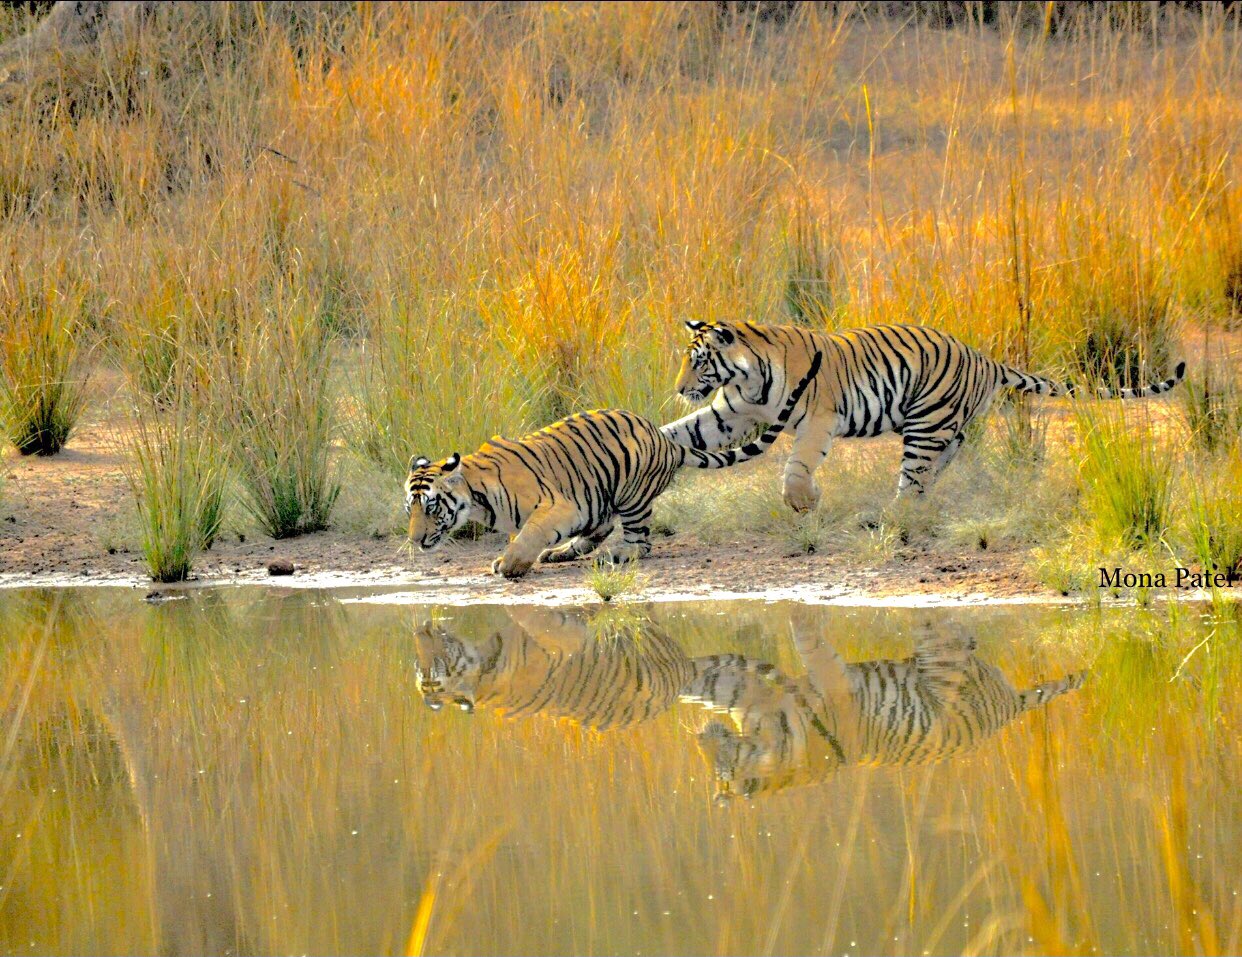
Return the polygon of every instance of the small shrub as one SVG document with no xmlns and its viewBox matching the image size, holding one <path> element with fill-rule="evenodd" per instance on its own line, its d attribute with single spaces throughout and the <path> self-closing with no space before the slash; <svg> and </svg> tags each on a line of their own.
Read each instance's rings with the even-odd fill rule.
<svg viewBox="0 0 1242 957">
<path fill-rule="evenodd" d="M 596 558 L 589 567 L 586 573 L 587 585 L 605 602 L 610 602 L 614 598 L 622 595 L 640 592 L 646 586 L 647 578 L 641 574 L 637 562 L 628 562 L 621 564 L 614 564 L 605 558 Z"/>
<path fill-rule="evenodd" d="M 1068 596 L 1075 592 L 1086 590 L 1089 586 L 1089 580 L 1085 573 L 1085 568 L 1079 557 L 1065 549 L 1038 548 L 1031 552 L 1036 576 L 1039 581 L 1063 596 Z"/>
<path fill-rule="evenodd" d="M 1103 541 L 1119 543 L 1125 547 L 1136 549 L 1158 545 L 1163 539 L 1170 525 L 1173 480 L 1170 455 L 1157 441 L 1155 432 L 1146 424 L 1140 427 L 1119 409 L 1102 414 L 1079 413 L 1085 456 L 1079 470 L 1083 504 Z"/>
<path fill-rule="evenodd" d="M 189 576 L 196 556 L 205 548 L 210 548 L 221 528 L 227 473 L 227 460 L 215 432 L 198 416 L 181 409 L 171 412 L 141 411 L 125 443 L 127 447 L 126 476 L 136 500 L 141 532 L 141 547 L 150 577 L 159 582 L 183 581 Z"/>
<path fill-rule="evenodd" d="M 80 301 L 73 292 L 58 292 L 48 288 L 29 288 L 21 277 L 10 276 L 0 282 L 0 418 L 9 437 L 21 454 L 54 455 L 64 446 L 77 423 L 85 402 L 86 379 Z"/>
<path fill-rule="evenodd" d="M 847 555 L 860 564 L 867 565 L 884 564 L 892 560 L 904 542 L 905 531 L 883 521 L 848 532 L 846 541 Z"/>
<path fill-rule="evenodd" d="M 819 510 L 802 515 L 797 515 L 786 532 L 786 538 L 798 554 L 810 555 L 821 551 L 828 543 L 830 533 L 835 524 Z"/>
</svg>

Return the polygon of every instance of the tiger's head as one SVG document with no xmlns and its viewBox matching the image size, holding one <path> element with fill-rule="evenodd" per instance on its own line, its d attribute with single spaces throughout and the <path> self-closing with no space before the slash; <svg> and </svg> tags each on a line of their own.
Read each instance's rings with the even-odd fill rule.
<svg viewBox="0 0 1242 957">
<path fill-rule="evenodd" d="M 675 387 L 678 394 L 693 402 L 702 401 L 718 389 L 737 379 L 746 377 L 750 370 L 750 353 L 740 341 L 737 330 L 728 324 L 688 320 L 685 327 L 693 334 L 683 359 Z"/>
<path fill-rule="evenodd" d="M 812 749 L 793 747 L 788 726 L 784 721 L 741 733 L 727 722 L 712 721 L 698 734 L 698 743 L 711 765 L 717 786 L 715 801 L 721 805 L 736 797 L 747 799 L 825 780 L 840 769 L 844 763 L 844 754 L 835 739 L 822 742 Z"/>
<path fill-rule="evenodd" d="M 426 624 L 418 628 L 415 634 L 415 677 L 418 690 L 428 708 L 438 712 L 446 704 L 452 704 L 468 713 L 473 712 L 478 696 L 480 683 L 494 667 L 499 654 L 500 640 L 497 635 L 487 642 L 476 644 L 460 641 L 441 628 Z"/>
<path fill-rule="evenodd" d="M 710 762 L 717 784 L 716 803 L 725 803 L 734 796 L 750 798 L 761 790 L 764 778 L 772 771 L 772 755 L 763 755 L 763 750 L 753 741 L 741 736 L 731 727 L 720 721 L 712 721 L 698 734 L 698 743 Z"/>
<path fill-rule="evenodd" d="M 440 462 L 432 462 L 424 457 L 412 457 L 405 485 L 405 510 L 409 517 L 408 540 L 412 542 L 416 540 L 424 551 L 436 548 L 451 532 L 465 523 L 470 517 L 472 501 L 469 489 L 459 469 L 461 457 L 457 452 Z"/>
</svg>

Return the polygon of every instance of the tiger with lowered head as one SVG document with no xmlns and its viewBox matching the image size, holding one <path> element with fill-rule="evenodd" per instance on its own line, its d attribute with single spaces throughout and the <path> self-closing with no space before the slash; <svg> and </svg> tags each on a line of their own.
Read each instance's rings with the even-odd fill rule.
<svg viewBox="0 0 1242 957">
<path fill-rule="evenodd" d="M 506 608 L 500 628 L 488 629 L 481 640 L 463 640 L 442 624 L 429 623 L 416 628 L 414 646 L 415 685 L 425 704 L 435 712 L 449 704 L 469 713 L 481 707 L 514 719 L 539 714 L 600 730 L 629 728 L 660 715 L 676 704 L 680 690 L 693 676 L 693 664 L 670 634 L 648 622 L 611 621 L 600 615 L 589 623 L 581 613 L 531 604 Z"/>
<path fill-rule="evenodd" d="M 405 486 L 410 542 L 417 541 L 423 550 L 435 549 L 454 530 L 470 519 L 494 530 L 516 533 L 491 570 L 510 579 L 524 576 L 536 561 L 564 562 L 589 554 L 609 536 L 618 520 L 624 532 L 623 543 L 612 555 L 614 561 L 636 560 L 651 553 L 650 524 L 653 500 L 667 489 L 682 466 L 709 469 L 726 468 L 761 455 L 777 438 L 821 367 L 821 356 L 810 356 L 802 376 L 769 427 L 758 440 L 739 449 L 710 453 L 673 443 L 649 420 L 628 411 L 609 410 L 578 413 L 515 441 L 496 437 L 467 457 L 456 453 L 438 462 L 412 457 Z"/>
<path fill-rule="evenodd" d="M 1009 368 L 943 332 L 921 326 L 881 325 L 828 334 L 800 327 L 689 321 L 690 340 L 675 387 L 680 395 L 697 403 L 716 393 L 712 404 L 661 428 L 672 442 L 700 450 L 718 449 L 773 418 L 786 405 L 790 387 L 815 356 L 823 356 L 824 368 L 793 415 L 794 445 L 784 470 L 783 495 L 786 504 L 799 512 L 815 508 L 821 495 L 813 477 L 836 437 L 862 437 L 897 431 L 904 439 L 898 493 L 923 493 L 961 448 L 968 423 L 985 412 L 1001 388 L 1042 395 L 1073 394 L 1074 386 Z M 1182 361 L 1172 378 L 1140 389 L 1097 390 L 1100 398 L 1136 398 L 1161 394 L 1179 384 L 1186 370 Z"/>
</svg>

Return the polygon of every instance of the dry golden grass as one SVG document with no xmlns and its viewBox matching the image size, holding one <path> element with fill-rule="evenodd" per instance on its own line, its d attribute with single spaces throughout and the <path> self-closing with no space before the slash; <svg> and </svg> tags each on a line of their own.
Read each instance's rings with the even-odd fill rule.
<svg viewBox="0 0 1242 957">
<path fill-rule="evenodd" d="M 1242 272 L 1242 209 L 1237 152 L 1242 98 L 1237 15 L 1217 8 L 1108 11 L 1078 6 L 1046 23 L 1028 10 L 989 27 L 934 28 L 928 21 L 804 5 L 785 23 L 719 16 L 713 4 L 458 4 L 336 6 L 324 14 L 261 14 L 247 6 L 163 11 L 141 28 L 64 62 L 0 111 L 0 231 L 20 271 L 65 277 L 104 356 L 130 371 L 138 389 L 160 397 L 182 362 L 215 375 L 224 411 L 272 400 L 271 382 L 219 373 L 246 364 L 235 343 L 280 338 L 282 323 L 319 324 L 317 335 L 360 358 L 339 397 L 318 389 L 313 363 L 290 385 L 316 426 L 287 439 L 326 477 L 308 479 L 300 507 L 326 521 L 331 480 L 321 461 L 336 436 L 397 476 L 410 455 L 466 451 L 494 433 L 513 435 L 581 407 L 623 406 L 664 421 L 681 412 L 670 389 L 685 317 L 803 322 L 830 327 L 892 321 L 937 324 L 994 355 L 1036 371 L 1123 382 L 1165 375 L 1184 328 L 1236 324 Z M 1214 356 L 1236 377 L 1226 339 L 1217 336 Z M 1034 441 L 1019 406 L 1018 445 Z"/>
</svg>

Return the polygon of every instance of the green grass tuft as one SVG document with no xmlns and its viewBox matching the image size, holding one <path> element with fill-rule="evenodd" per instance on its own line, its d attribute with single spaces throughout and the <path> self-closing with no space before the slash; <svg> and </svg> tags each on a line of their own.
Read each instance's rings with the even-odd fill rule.
<svg viewBox="0 0 1242 957">
<path fill-rule="evenodd" d="M 649 579 L 641 573 L 638 561 L 615 564 L 605 558 L 595 558 L 586 570 L 586 583 L 605 602 L 611 602 L 614 598 L 624 595 L 633 595 L 642 591 Z"/>
<path fill-rule="evenodd" d="M 1118 543 L 1126 548 L 1139 549 L 1156 546 L 1163 541 L 1171 523 L 1174 486 L 1173 459 L 1148 422 L 1135 420 L 1118 406 L 1110 409 L 1080 410 L 1079 420 L 1083 433 L 1083 458 L 1079 475 L 1083 505 L 1089 520 L 1105 543 Z"/>
<path fill-rule="evenodd" d="M 0 419 L 9 438 L 22 455 L 54 455 L 64 447 L 80 417 L 86 398 L 86 371 L 83 328 L 80 319 L 81 299 L 72 289 L 56 289 L 50 284 L 30 289 L 23 277 L 11 273 L 0 281 Z"/>
<path fill-rule="evenodd" d="M 243 332 L 237 348 L 226 355 L 225 380 L 229 385 L 218 405 L 226 411 L 231 451 L 242 493 L 242 505 L 267 535 L 279 539 L 326 529 L 341 486 L 332 448 L 335 420 L 335 398 L 330 374 L 334 343 L 305 302 L 295 297 L 282 300 L 278 292 L 271 310 Z"/>
<path fill-rule="evenodd" d="M 141 548 L 151 579 L 160 582 L 174 582 L 188 579 L 198 553 L 212 545 L 221 528 L 228 471 L 226 456 L 213 428 L 198 414 L 192 413 L 183 406 L 169 412 L 141 411 L 124 441 L 128 451 L 125 473 L 136 500 L 141 533 Z"/>
</svg>

